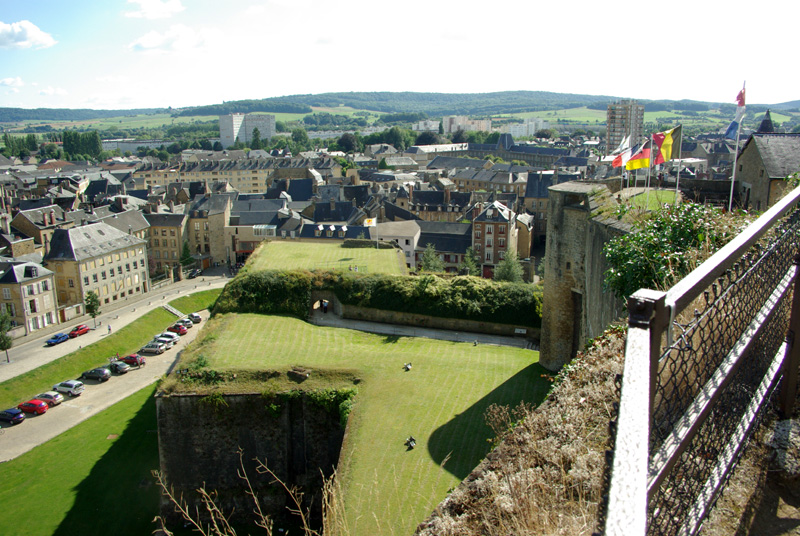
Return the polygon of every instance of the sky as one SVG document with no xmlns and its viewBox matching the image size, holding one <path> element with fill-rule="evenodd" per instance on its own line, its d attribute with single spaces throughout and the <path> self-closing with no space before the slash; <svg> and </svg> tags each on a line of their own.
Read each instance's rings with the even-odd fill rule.
<svg viewBox="0 0 800 536">
<path fill-rule="evenodd" d="M 640 99 L 691 100 L 732 103 L 746 81 L 748 104 L 775 104 L 800 99 L 800 72 L 793 64 L 796 41 L 793 25 L 800 14 L 800 3 L 774 0 L 745 1 L 674 0 L 663 2 L 576 0 L 510 0 L 499 2 L 465 0 L 343 1 L 297 0 L 0 0 L 0 107 L 114 109 L 184 107 L 298 94 L 361 91 L 405 91 L 451 93 L 477 93 L 523 90 L 596 95 Z"/>
</svg>

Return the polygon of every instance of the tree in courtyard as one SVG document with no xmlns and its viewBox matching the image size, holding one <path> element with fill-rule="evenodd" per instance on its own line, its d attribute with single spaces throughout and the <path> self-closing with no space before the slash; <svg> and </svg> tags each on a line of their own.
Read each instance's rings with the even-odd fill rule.
<svg viewBox="0 0 800 536">
<path fill-rule="evenodd" d="M 423 253 L 421 261 L 421 267 L 423 271 L 432 272 L 444 272 L 445 267 L 443 261 L 438 253 L 437 253 L 433 244 L 428 243 Z"/>
<path fill-rule="evenodd" d="M 220 141 L 215 141 L 212 147 L 212 150 L 215 151 L 222 151 L 224 148 Z"/>
<path fill-rule="evenodd" d="M 86 294 L 85 301 L 85 305 L 87 313 L 91 316 L 94 322 L 95 329 L 97 325 L 96 318 L 100 312 L 100 299 L 98 295 L 94 291 L 90 291 Z"/>
<path fill-rule="evenodd" d="M 470 246 L 467 249 L 459 268 L 460 274 L 465 275 L 478 276 L 480 273 L 480 269 L 478 263 L 478 257 L 475 253 L 474 249 Z"/>
<path fill-rule="evenodd" d="M 5 351 L 7 360 L 10 363 L 8 351 L 13 345 L 13 340 L 8 333 L 12 327 L 11 323 L 11 319 L 7 312 L 4 309 L 0 314 L 0 350 Z"/>
<path fill-rule="evenodd" d="M 350 133 L 345 133 L 337 140 L 337 144 L 342 151 L 346 153 L 351 153 L 355 152 L 359 149 L 359 145 L 358 140 L 354 134 Z"/>
<path fill-rule="evenodd" d="M 189 243 L 188 241 L 184 241 L 180 262 L 182 266 L 188 266 L 194 263 L 195 259 L 192 256 L 190 249 Z"/>
<path fill-rule="evenodd" d="M 250 145 L 252 150 L 259 150 L 263 148 L 263 145 L 259 129 L 257 127 L 253 129 L 252 135 L 252 139 Z"/>
<path fill-rule="evenodd" d="M 415 145 L 432 145 L 439 144 L 440 140 L 438 135 L 432 132 L 427 131 L 419 134 L 415 141 Z"/>
<path fill-rule="evenodd" d="M 463 143 L 467 142 L 467 137 L 464 130 L 460 128 L 459 127 L 453 135 L 451 139 L 452 143 Z"/>
<path fill-rule="evenodd" d="M 515 251 L 509 251 L 500 262 L 495 269 L 494 274 L 494 281 L 523 282 L 523 269 L 521 264 Z"/>
</svg>

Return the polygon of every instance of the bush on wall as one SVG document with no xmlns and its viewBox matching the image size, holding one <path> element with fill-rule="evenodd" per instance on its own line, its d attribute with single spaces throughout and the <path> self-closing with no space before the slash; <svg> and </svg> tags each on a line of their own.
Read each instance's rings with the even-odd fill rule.
<svg viewBox="0 0 800 536">
<path fill-rule="evenodd" d="M 252 312 L 264 314 L 288 314 L 302 318 L 307 317 L 312 289 L 332 291 L 342 304 L 447 318 L 453 318 L 536 327 L 541 326 L 541 288 L 529 284 L 498 282 L 470 276 L 443 278 L 431 274 L 420 277 L 408 277 L 347 272 L 317 271 L 313 272 L 299 271 L 284 272 L 264 271 L 240 275 L 227 285 L 214 307 L 214 313 L 235 312 Z"/>
</svg>

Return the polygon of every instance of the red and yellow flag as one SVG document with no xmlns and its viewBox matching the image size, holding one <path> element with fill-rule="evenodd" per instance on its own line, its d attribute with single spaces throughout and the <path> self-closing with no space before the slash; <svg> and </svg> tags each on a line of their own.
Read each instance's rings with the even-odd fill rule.
<svg viewBox="0 0 800 536">
<path fill-rule="evenodd" d="M 663 163 L 671 159 L 675 147 L 680 147 L 682 126 L 680 125 L 668 131 L 653 134 L 653 143 L 656 151 L 654 157 L 653 164 L 655 165 Z"/>
</svg>

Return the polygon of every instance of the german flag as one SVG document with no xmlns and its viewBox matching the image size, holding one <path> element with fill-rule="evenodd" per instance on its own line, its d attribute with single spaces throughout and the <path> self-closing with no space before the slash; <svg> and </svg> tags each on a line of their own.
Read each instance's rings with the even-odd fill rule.
<svg viewBox="0 0 800 536">
<path fill-rule="evenodd" d="M 626 170 L 635 170 L 650 167 L 651 141 L 648 139 L 642 146 L 628 161 L 625 166 Z"/>
<path fill-rule="evenodd" d="M 680 147 L 682 126 L 680 125 L 668 131 L 653 134 L 653 142 L 656 150 L 653 163 L 655 165 L 663 163 L 671 159 L 674 149 Z"/>
</svg>

